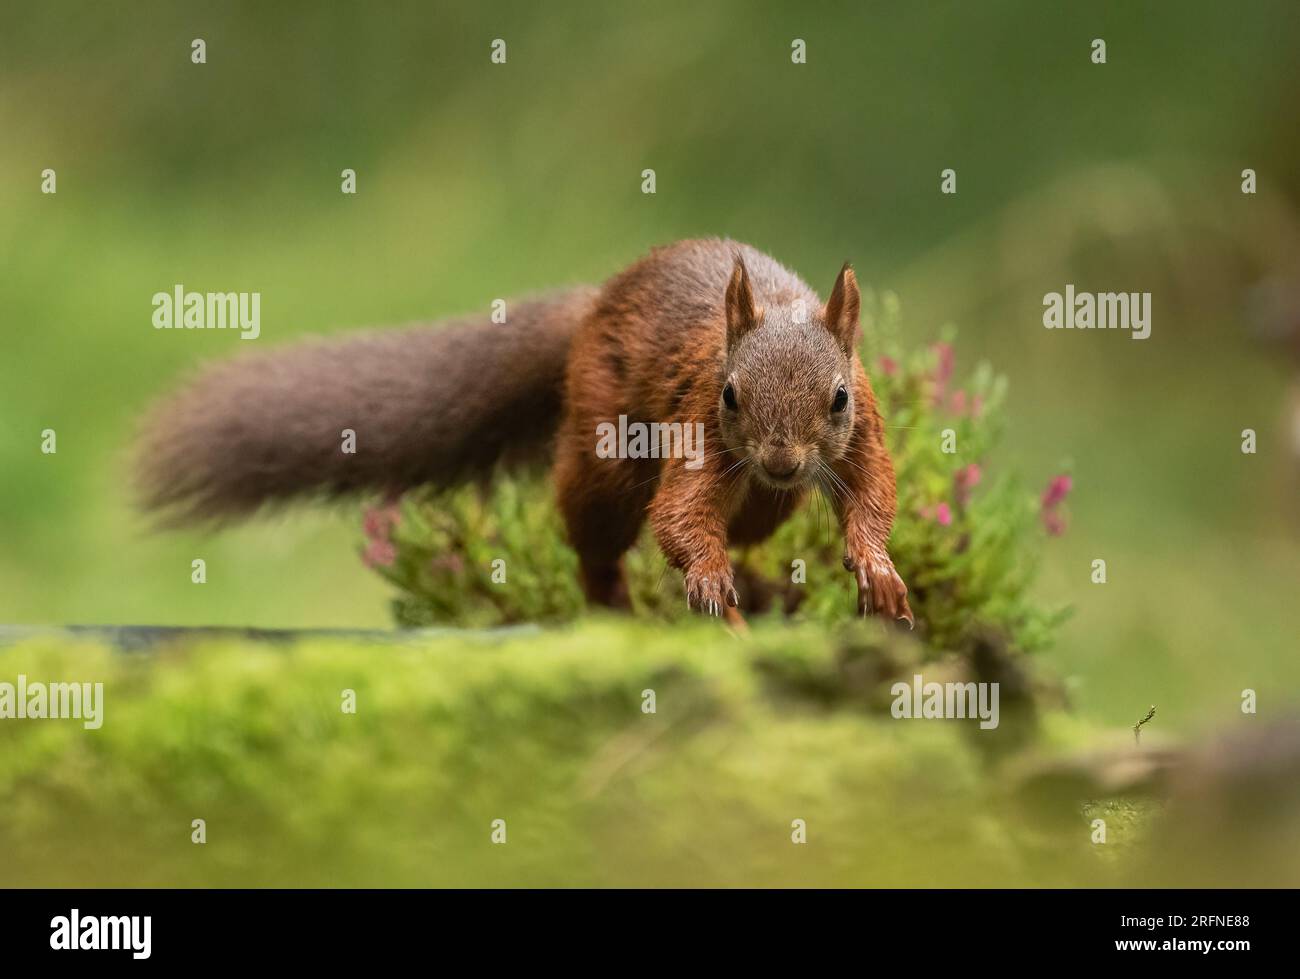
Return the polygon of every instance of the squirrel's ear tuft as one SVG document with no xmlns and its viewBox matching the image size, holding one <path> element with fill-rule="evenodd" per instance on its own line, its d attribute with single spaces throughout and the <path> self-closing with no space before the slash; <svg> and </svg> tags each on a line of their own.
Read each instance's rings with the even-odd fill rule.
<svg viewBox="0 0 1300 979">
<path fill-rule="evenodd" d="M 860 308 L 860 294 L 855 274 L 847 261 L 842 268 L 836 281 L 824 311 L 824 320 L 827 328 L 837 340 L 847 355 L 851 357 L 856 347 Z"/>
<path fill-rule="evenodd" d="M 732 274 L 726 290 L 725 299 L 725 307 L 727 330 L 727 346 L 730 350 L 741 338 L 758 324 L 760 313 L 755 307 L 753 294 L 747 269 L 741 256 L 737 253 Z"/>
</svg>

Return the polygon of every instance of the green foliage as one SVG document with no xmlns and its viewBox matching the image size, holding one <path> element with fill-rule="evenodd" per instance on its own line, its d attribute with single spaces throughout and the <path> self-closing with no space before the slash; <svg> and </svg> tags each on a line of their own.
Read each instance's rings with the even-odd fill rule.
<svg viewBox="0 0 1300 979">
<path fill-rule="evenodd" d="M 540 479 L 495 478 L 489 491 L 474 487 L 432 496 L 411 495 L 402 502 L 399 521 L 390 531 L 396 554 L 393 564 L 372 563 L 372 567 L 401 590 L 392 607 L 398 623 L 405 626 L 439 625 L 484 626 L 509 623 L 566 621 L 575 618 L 585 607 L 577 579 L 577 558 L 564 544 L 559 517 Z M 504 571 L 505 581 L 494 582 L 493 577 Z"/>
<path fill-rule="evenodd" d="M 1038 502 L 1012 475 L 989 475 L 989 458 L 1001 435 L 1006 382 L 981 363 L 963 388 L 953 384 L 951 330 L 940 343 L 907 351 L 901 343 L 896 298 L 865 296 L 863 359 L 872 375 L 897 472 L 899 506 L 890 551 L 906 583 L 920 632 L 935 650 L 961 650 L 979 635 L 994 629 L 1023 651 L 1043 647 L 1064 614 L 1041 609 L 1030 596 L 1042 538 Z M 409 494 L 395 510 L 369 510 L 366 562 L 399 590 L 393 610 L 400 625 L 452 624 L 474 626 L 530 621 L 555 622 L 573 620 L 583 609 L 574 556 L 564 542 L 563 528 L 541 475 L 498 475 L 488 487 L 476 486 L 439 494 Z M 841 568 L 842 546 L 830 499 L 819 493 L 766 543 L 736 555 L 742 600 L 752 607 L 799 620 L 833 624 L 855 614 L 854 582 Z M 647 531 L 626 559 L 633 604 L 640 614 L 673 621 L 687 616 L 678 574 L 669 570 Z M 802 561 L 806 581 L 795 583 L 794 561 Z"/>
</svg>

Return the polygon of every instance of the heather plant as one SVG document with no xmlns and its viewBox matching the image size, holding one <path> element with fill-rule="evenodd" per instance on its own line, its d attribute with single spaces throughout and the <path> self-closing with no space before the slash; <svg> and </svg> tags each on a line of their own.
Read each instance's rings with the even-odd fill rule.
<svg viewBox="0 0 1300 979">
<path fill-rule="evenodd" d="M 863 358 L 878 396 L 897 473 L 898 509 L 890 550 L 908 588 L 918 630 L 932 651 L 962 650 L 979 636 L 994 632 L 1025 652 L 1042 647 L 1066 612 L 1043 608 L 1030 594 L 1044 539 L 1066 531 L 1071 480 L 1066 473 L 1055 474 L 1040 497 L 989 460 L 1002 434 L 1006 381 L 983 362 L 959 384 L 951 327 L 935 342 L 909 348 L 902 341 L 897 298 L 864 294 Z M 549 485 L 540 473 L 501 473 L 487 483 L 440 493 L 417 492 L 366 509 L 362 560 L 399 590 L 393 605 L 396 621 L 403 626 L 453 625 L 476 626 L 573 620 L 584 611 L 575 555 L 567 548 Z M 829 623 L 841 621 L 856 608 L 853 578 L 841 568 L 842 543 L 834 515 L 833 486 L 825 486 L 765 544 L 735 553 L 738 587 L 748 614 Z M 678 574 L 668 567 L 646 532 L 626 561 L 633 604 L 639 614 L 670 620 L 688 615 Z"/>
</svg>

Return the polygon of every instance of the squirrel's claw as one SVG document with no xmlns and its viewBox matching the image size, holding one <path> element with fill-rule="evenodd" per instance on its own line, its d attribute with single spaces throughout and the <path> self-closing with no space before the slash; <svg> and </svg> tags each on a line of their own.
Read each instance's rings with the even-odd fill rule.
<svg viewBox="0 0 1300 979">
<path fill-rule="evenodd" d="M 739 597 L 728 575 L 720 582 L 719 577 L 698 576 L 688 573 L 686 577 L 686 591 L 688 608 L 699 611 L 712 617 L 723 617 L 725 609 L 738 607 Z"/>
<path fill-rule="evenodd" d="M 910 630 L 915 628 L 915 620 L 907 601 L 907 589 L 887 556 L 858 559 L 845 555 L 844 567 L 854 574 L 858 585 L 858 613 L 864 617 L 875 615 L 894 621 L 907 621 Z"/>
<path fill-rule="evenodd" d="M 708 616 L 717 618 L 723 616 L 723 605 L 716 599 L 711 598 L 704 601 L 700 607 L 701 611 Z"/>
</svg>

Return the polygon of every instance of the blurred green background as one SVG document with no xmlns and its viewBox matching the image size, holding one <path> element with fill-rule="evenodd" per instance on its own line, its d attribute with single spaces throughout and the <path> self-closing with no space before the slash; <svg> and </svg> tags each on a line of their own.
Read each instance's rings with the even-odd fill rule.
<svg viewBox="0 0 1300 979">
<path fill-rule="evenodd" d="M 1240 690 L 1259 689 L 1261 711 L 1275 711 L 1300 688 L 1296 464 L 1288 427 L 1295 355 L 1258 341 L 1250 289 L 1300 278 L 1299 8 L 1290 0 L 1234 6 L 1214 2 L 709 4 L 659 0 L 633 4 L 39 4 L 0 8 L 0 622 L 386 626 L 388 589 L 358 563 L 352 515 L 311 510 L 218 534 L 154 533 L 129 504 L 126 452 L 142 409 L 197 365 L 248 346 L 233 333 L 154 331 L 150 296 L 171 287 L 261 292 L 263 348 L 305 335 L 487 310 L 492 299 L 610 275 L 654 244 L 692 235 L 732 235 L 773 253 L 825 292 L 846 257 L 870 286 L 896 291 L 918 344 L 958 323 L 958 363 L 986 359 L 1011 378 L 1010 427 L 1000 461 L 1031 477 L 1073 467 L 1072 529 L 1047 547 L 1041 594 L 1077 610 L 1043 664 L 1065 678 L 1082 717 L 1101 725 L 1130 725 L 1154 702 L 1165 730 L 1195 731 L 1239 721 Z M 1152 337 L 1042 329 L 1042 296 L 1070 282 L 1082 290 L 1152 292 Z M 339 193 L 341 169 L 358 171 L 357 196 Z M 939 194 L 940 170 L 957 170 L 958 194 Z M 1240 453 L 1241 429 L 1258 430 L 1259 454 Z M 1090 561 L 1107 560 L 1109 584 L 1090 584 Z M 208 584 L 190 584 L 190 560 L 207 560 Z M 58 454 L 40 454 L 42 429 L 58 430 Z M 1258 171 L 1259 194 L 1240 193 L 1244 167 Z M 57 170 L 58 194 L 40 194 L 40 172 Z M 658 194 L 640 193 L 642 169 L 657 170 Z M 791 39 L 807 41 L 807 65 L 791 64 Z M 489 44 L 506 39 L 508 63 L 490 64 Z M 1108 42 L 1108 64 L 1089 61 L 1095 37 Z M 207 64 L 190 63 L 194 37 L 207 40 Z"/>
<path fill-rule="evenodd" d="M 1074 462 L 1073 530 L 1050 549 L 1044 589 L 1079 609 L 1054 657 L 1084 681 L 1083 697 L 1121 721 L 1153 700 L 1207 709 L 1242 689 L 1295 681 L 1297 554 L 1283 424 L 1284 389 L 1295 366 L 1250 340 L 1242 289 L 1297 260 L 1300 143 L 1295 126 L 1300 20 L 1294 3 L 1099 4 L 1088 10 L 1036 3 L 776 5 L 657 2 L 631 5 L 430 4 L 340 5 L 139 4 L 126 11 L 94 4 L 6 5 L 0 40 L 0 324 L 5 348 L 0 364 L 0 621 L 344 626 L 386 624 L 386 588 L 356 564 L 354 525 L 333 513 L 306 513 L 217 536 L 152 534 L 128 504 L 125 453 L 142 408 L 199 363 L 238 351 L 236 334 L 153 331 L 150 296 L 173 285 L 262 292 L 263 346 L 303 335 L 487 309 L 492 298 L 608 276 L 653 244 L 702 233 L 732 235 L 766 248 L 825 290 L 846 256 L 869 284 L 898 291 L 908 325 L 930 334 L 947 320 L 960 324 L 959 361 L 987 358 L 1012 381 L 1007 452 L 1026 475 Z M 1046 332 L 1041 326 L 1041 296 L 1066 285 L 1153 292 L 1153 337 Z M 1110 584 L 1089 584 L 1091 558 L 1108 560 Z M 1258 429 L 1260 454 L 1241 455 L 1239 432 Z M 360 174 L 355 198 L 338 192 L 343 167 Z M 189 583 L 193 556 L 208 560 L 207 586 Z M 939 171 L 957 169 L 958 194 L 939 194 Z M 1241 195 L 1239 172 L 1257 170 L 1261 193 Z M 38 193 L 43 168 L 57 169 L 58 195 Z M 58 455 L 39 453 L 40 431 L 58 430 Z M 1108 40 L 1108 64 L 1089 62 L 1091 38 Z M 790 63 L 791 38 L 807 40 L 808 64 Z M 644 167 L 658 171 L 658 194 L 639 193 Z M 208 64 L 190 63 L 192 38 L 208 41 Z M 489 43 L 506 39 L 508 63 L 490 64 Z"/>
</svg>

